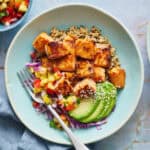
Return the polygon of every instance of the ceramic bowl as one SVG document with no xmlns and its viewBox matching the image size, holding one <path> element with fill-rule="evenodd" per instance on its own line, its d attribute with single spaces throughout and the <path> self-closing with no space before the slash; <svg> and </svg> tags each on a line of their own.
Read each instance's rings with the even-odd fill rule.
<svg viewBox="0 0 150 150">
<path fill-rule="evenodd" d="M 25 20 L 28 15 L 32 5 L 32 0 L 30 0 L 30 1 L 29 5 L 28 10 L 21 19 L 20 19 L 14 23 L 13 23 L 8 26 L 7 26 L 0 24 L 0 32 L 8 31 L 9 30 L 13 29 L 18 26 L 22 24 Z"/>
<path fill-rule="evenodd" d="M 147 28 L 147 49 L 149 61 L 150 61 L 150 23 L 148 23 Z"/>
<path fill-rule="evenodd" d="M 17 34 L 13 40 L 10 46 L 6 57 L 5 68 L 5 74 L 6 86 L 10 103 L 14 111 L 22 123 L 31 131 L 42 138 L 54 142 L 64 144 L 70 144 L 69 140 L 66 134 L 62 131 L 54 129 L 49 127 L 49 123 L 42 114 L 41 116 L 35 111 L 27 94 L 23 88 L 16 74 L 18 70 L 22 69 L 25 65 L 30 59 L 29 55 L 32 49 L 32 42 L 37 35 L 41 32 L 50 32 L 51 27 L 55 27 L 63 29 L 68 27 L 72 25 L 84 25 L 88 27 L 94 25 L 101 29 L 103 34 L 108 37 L 112 44 L 116 49 L 118 55 L 122 66 L 126 71 L 126 84 L 125 88 L 121 90 L 118 94 L 117 102 L 116 107 L 114 111 L 107 119 L 107 123 L 101 127 L 101 131 L 94 127 L 86 129 L 77 129 L 73 130 L 74 134 L 84 143 L 90 143 L 98 141 L 103 139 L 111 135 L 120 129 L 129 119 L 135 110 L 137 105 L 139 101 L 142 90 L 144 77 L 143 64 L 140 52 L 138 47 L 135 41 L 132 36 L 124 25 L 120 23 L 117 19 L 110 14 L 101 9 L 96 7 L 83 4 L 71 4 L 67 5 L 61 6 L 47 11 L 35 18 L 23 27 Z"/>
</svg>

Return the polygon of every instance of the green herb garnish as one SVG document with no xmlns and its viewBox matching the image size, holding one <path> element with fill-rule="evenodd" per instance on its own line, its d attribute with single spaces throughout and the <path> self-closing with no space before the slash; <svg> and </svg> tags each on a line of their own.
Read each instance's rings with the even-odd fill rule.
<svg viewBox="0 0 150 150">
<path fill-rule="evenodd" d="M 7 14 L 6 12 L 0 12 L 0 19 L 8 15 Z"/>
<path fill-rule="evenodd" d="M 56 124 L 55 124 L 54 120 L 51 120 L 49 124 L 51 126 L 49 127 L 56 128 Z"/>
</svg>

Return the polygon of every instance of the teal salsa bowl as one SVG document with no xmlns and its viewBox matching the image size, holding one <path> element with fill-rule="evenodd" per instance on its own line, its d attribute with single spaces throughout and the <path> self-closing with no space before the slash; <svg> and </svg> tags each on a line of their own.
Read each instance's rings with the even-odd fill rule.
<svg viewBox="0 0 150 150">
<path fill-rule="evenodd" d="M 6 57 L 5 68 L 5 81 L 8 95 L 10 103 L 14 111 L 22 123 L 31 131 L 42 138 L 56 143 L 65 144 L 70 145 L 71 144 L 66 134 L 62 131 L 54 129 L 49 127 L 49 123 L 43 115 L 39 115 L 34 109 L 29 98 L 18 79 L 17 75 L 17 71 L 23 68 L 30 59 L 29 55 L 32 49 L 32 42 L 37 35 L 42 32 L 50 32 L 51 27 L 66 28 L 72 25 L 84 25 L 88 27 L 95 25 L 99 27 L 102 31 L 105 36 L 108 37 L 114 47 L 116 47 L 117 53 L 120 59 L 122 66 L 126 71 L 126 83 L 125 88 L 121 90 L 118 94 L 116 108 L 112 113 L 107 119 L 107 123 L 101 127 L 101 131 L 94 127 L 85 129 L 74 129 L 73 131 L 76 136 L 83 142 L 87 144 L 101 140 L 111 135 L 120 129 L 129 119 L 135 110 L 137 105 L 139 101 L 142 90 L 144 77 L 143 64 L 139 49 L 136 43 L 131 35 L 124 25 L 121 24 L 118 20 L 108 13 L 101 9 L 96 7 L 83 4 L 70 4 L 68 5 L 64 5 L 47 11 L 35 18 L 23 27 L 17 34 L 13 40 L 10 46 Z"/>
<path fill-rule="evenodd" d="M 20 25 L 24 22 L 30 11 L 32 4 L 32 0 L 30 0 L 28 9 L 26 13 L 23 15 L 25 16 L 23 16 L 17 21 L 13 23 L 8 26 L 6 26 L 2 24 L 0 24 L 0 32 L 3 32 L 8 31 L 15 28 L 16 27 Z"/>
</svg>

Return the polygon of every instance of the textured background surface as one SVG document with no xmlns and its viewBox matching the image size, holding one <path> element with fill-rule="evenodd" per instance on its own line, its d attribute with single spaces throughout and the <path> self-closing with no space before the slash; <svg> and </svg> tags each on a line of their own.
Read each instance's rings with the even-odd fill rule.
<svg viewBox="0 0 150 150">
<path fill-rule="evenodd" d="M 118 0 L 107 0 L 103 1 L 93 0 L 84 0 L 84 4 L 85 3 L 93 4 L 104 9 L 109 12 L 113 15 L 117 17 L 121 22 L 125 24 L 130 31 L 131 31 L 138 43 L 143 57 L 145 69 L 145 79 L 143 91 L 140 102 L 136 110 L 136 111 L 126 125 L 119 131 L 110 137 L 101 141 L 95 146 L 94 150 L 101 150 L 99 149 L 108 150 L 150 150 L 150 91 L 149 93 L 150 85 L 150 65 L 148 61 L 147 53 L 146 48 L 146 26 L 150 19 L 150 0 L 128 0 L 124 1 Z M 1 123 L 0 130 L 0 144 L 5 138 L 5 130 L 7 129 L 9 130 L 10 138 L 6 139 L 9 141 L 10 147 L 15 147 L 16 142 L 22 137 L 23 130 L 24 132 L 24 128 L 21 124 L 15 123 L 11 123 L 10 119 L 4 119 L 6 114 L 1 115 L 3 107 L 1 104 L 2 97 L 6 97 L 6 93 L 4 88 L 2 88 L 4 83 L 4 70 L 3 66 L 4 66 L 5 55 L 7 51 L 9 44 L 13 37 L 20 27 L 5 33 L 0 33 L 0 92 L 0 125 Z M 79 0 L 41 0 L 34 0 L 31 12 L 26 20 L 26 22 L 46 9 L 54 7 L 58 5 L 66 3 L 79 2 L 83 2 L 83 1 Z M 13 132 L 18 132 L 17 137 L 11 137 L 11 133 L 13 136 Z M 45 150 L 44 145 L 41 145 L 41 149 Z M 7 113 L 9 114 L 13 113 L 8 111 Z M 126 112 L 127 108 L 124 108 Z M 5 127 L 2 127 L 4 123 Z M 11 114 L 10 117 L 11 119 Z"/>
</svg>

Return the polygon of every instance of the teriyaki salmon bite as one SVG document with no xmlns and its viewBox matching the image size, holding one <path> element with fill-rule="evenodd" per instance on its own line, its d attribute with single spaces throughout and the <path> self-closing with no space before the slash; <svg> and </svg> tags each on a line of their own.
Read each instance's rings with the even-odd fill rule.
<svg viewBox="0 0 150 150">
<path fill-rule="evenodd" d="M 103 36 L 100 30 L 94 26 L 89 29 L 83 26 L 73 26 L 65 30 L 61 30 L 54 28 L 51 30 L 50 34 L 43 32 L 38 35 L 33 42 L 33 46 L 34 50 L 31 54 L 31 62 L 27 63 L 26 67 L 34 77 L 32 84 L 34 88 L 34 93 L 42 98 L 42 99 L 46 105 L 52 105 L 58 113 L 62 119 L 68 126 L 78 128 L 85 128 L 100 125 L 104 123 L 104 119 L 110 115 L 112 111 L 116 104 L 117 98 L 117 89 L 124 88 L 126 75 L 125 70 L 121 66 L 115 50 L 107 38 Z M 56 121 L 58 120 L 52 116 L 50 118 L 50 126 L 57 128 L 61 128 L 60 124 Z M 49 113 L 45 106 L 34 102 L 33 107 L 36 109 L 43 112 L 44 107 L 44 112 Z"/>
</svg>

